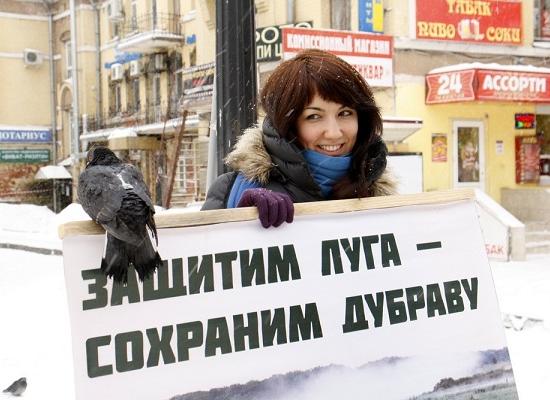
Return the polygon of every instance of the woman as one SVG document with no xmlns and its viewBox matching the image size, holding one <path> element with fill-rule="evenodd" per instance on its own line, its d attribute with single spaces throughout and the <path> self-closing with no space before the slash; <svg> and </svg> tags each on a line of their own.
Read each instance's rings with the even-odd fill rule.
<svg viewBox="0 0 550 400">
<path fill-rule="evenodd" d="M 265 117 L 262 127 L 248 128 L 239 139 L 234 150 L 226 157 L 226 163 L 234 170 L 219 177 L 209 190 L 203 210 L 249 206 L 257 206 L 263 227 L 278 226 L 284 222 L 292 222 L 294 213 L 293 202 L 303 202 L 387 195 L 394 193 L 394 184 L 386 171 L 387 149 L 381 138 L 382 120 L 370 88 L 361 75 L 350 65 L 335 55 L 319 50 L 310 49 L 300 53 L 294 58 L 280 64 L 271 75 L 262 90 L 260 98 Z"/>
</svg>

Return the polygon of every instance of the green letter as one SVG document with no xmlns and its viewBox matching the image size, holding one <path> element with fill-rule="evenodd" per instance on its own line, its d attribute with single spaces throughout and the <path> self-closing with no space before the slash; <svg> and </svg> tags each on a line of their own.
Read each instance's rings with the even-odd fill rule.
<svg viewBox="0 0 550 400">
<path fill-rule="evenodd" d="M 309 340 L 311 336 L 311 331 L 313 331 L 314 338 L 322 337 L 322 331 L 316 305 L 315 303 L 309 303 L 305 305 L 305 316 L 302 312 L 302 308 L 299 305 L 290 307 L 289 332 L 289 336 L 290 342 L 294 342 L 299 341 L 301 336 L 302 340 Z"/>
<path fill-rule="evenodd" d="M 468 298 L 470 302 L 470 309 L 472 310 L 477 309 L 477 300 L 478 284 L 478 280 L 476 277 L 472 278 L 471 279 L 471 284 L 470 286 L 467 279 L 463 279 L 462 278 L 461 283 Z"/>
<path fill-rule="evenodd" d="M 257 248 L 252 250 L 252 257 L 249 257 L 249 250 L 242 250 L 239 252 L 241 269 L 241 282 L 243 287 L 251 286 L 254 276 L 256 276 L 255 284 L 258 285 L 265 284 L 265 273 L 263 255 L 261 248 Z"/>
<path fill-rule="evenodd" d="M 359 271 L 360 251 L 360 238 L 355 236 L 352 240 L 352 246 L 348 239 L 340 239 L 340 243 L 350 262 L 350 267 L 351 271 Z"/>
<path fill-rule="evenodd" d="M 247 314 L 248 322 L 248 326 L 244 326 L 244 316 L 241 314 L 233 316 L 234 329 L 235 351 L 244 351 L 246 347 L 245 344 L 245 337 L 248 337 L 249 349 L 254 349 L 259 347 L 258 321 L 258 317 L 256 312 L 251 312 Z"/>
<path fill-rule="evenodd" d="M 203 293 L 214 291 L 213 264 L 213 258 L 211 254 L 203 255 L 199 268 L 198 261 L 198 257 L 194 256 L 188 258 L 189 286 L 189 294 L 197 294 L 200 292 L 201 284 L 204 288 Z"/>
<path fill-rule="evenodd" d="M 408 311 L 410 320 L 413 321 L 417 319 L 417 310 L 425 307 L 425 302 L 423 288 L 420 286 L 414 286 L 416 287 L 405 288 L 406 294 Z"/>
<path fill-rule="evenodd" d="M 293 281 L 301 278 L 297 259 L 293 245 L 283 245 L 283 253 L 282 257 L 278 246 L 268 247 L 268 282 L 273 283 L 278 282 L 277 275 L 280 277 L 280 281 L 288 281 L 290 273 Z"/>
<path fill-rule="evenodd" d="M 405 303 L 401 300 L 395 300 L 403 296 L 403 289 L 398 289 L 396 290 L 385 291 L 386 300 L 388 311 L 390 324 L 402 323 L 407 321 L 407 316 Z"/>
<path fill-rule="evenodd" d="M 401 264 L 400 258 L 397 246 L 395 240 L 394 235 L 390 233 L 391 234 L 381 234 L 381 253 L 382 263 L 383 267 L 390 267 L 390 261 L 392 261 L 394 266 L 402 265 Z"/>
<path fill-rule="evenodd" d="M 463 300 L 461 296 L 461 286 L 459 281 L 455 280 L 455 281 L 443 282 L 445 295 L 448 313 L 453 313 L 460 312 L 464 311 L 464 305 Z"/>
<path fill-rule="evenodd" d="M 278 308 L 274 310 L 273 320 L 271 317 L 271 310 L 267 310 L 261 311 L 262 327 L 262 331 L 263 347 L 272 346 L 276 334 L 277 336 L 277 344 L 282 344 L 287 343 L 286 329 L 285 318 L 285 313 L 284 308 Z"/>
<path fill-rule="evenodd" d="M 111 341 L 111 336 L 107 335 L 94 338 L 89 338 L 86 342 L 86 348 L 87 370 L 89 378 L 93 378 L 101 376 L 110 375 L 113 373 L 112 365 L 99 366 L 99 354 L 98 347 L 109 345 Z"/>
<path fill-rule="evenodd" d="M 334 266 L 334 271 L 337 275 L 343 273 L 343 269 L 342 265 L 341 256 L 339 248 L 338 240 L 327 240 L 322 242 L 322 276 L 331 275 L 331 259 Z"/>
<path fill-rule="evenodd" d="M 140 295 L 138 287 L 136 275 L 132 266 L 128 270 L 128 280 L 126 284 L 115 281 L 113 281 L 111 300 L 111 306 L 122 305 L 124 296 L 128 298 L 128 303 L 130 304 L 135 303 L 140 301 Z"/>
<path fill-rule="evenodd" d="M 173 281 L 171 288 L 169 284 L 169 274 L 168 261 L 163 259 L 163 268 L 159 268 L 156 273 L 143 281 L 143 300 L 146 301 L 162 299 L 181 296 L 185 296 L 187 292 L 183 276 L 183 262 L 181 258 L 176 258 L 171 260 L 172 281 Z M 158 285 L 158 289 L 155 289 L 154 284 L 156 278 Z"/>
<path fill-rule="evenodd" d="M 92 299 L 87 299 L 82 302 L 82 306 L 84 311 L 92 309 L 101 308 L 107 306 L 108 302 L 108 292 L 105 287 L 107 284 L 107 277 L 102 273 L 100 269 L 93 269 L 89 270 L 84 270 L 81 272 L 83 280 L 95 280 L 88 285 L 88 293 L 96 296 Z"/>
<path fill-rule="evenodd" d="M 342 325 L 343 333 L 345 333 L 367 329 L 369 328 L 369 324 L 365 317 L 365 313 L 363 304 L 363 300 L 362 296 L 353 296 L 346 298 L 345 323 Z"/>
<path fill-rule="evenodd" d="M 147 329 L 146 332 L 150 345 L 150 349 L 146 367 L 158 366 L 161 353 L 165 364 L 170 364 L 175 362 L 175 356 L 170 345 L 173 329 L 174 328 L 170 325 L 162 327 L 162 333 L 160 337 L 157 329 L 153 328 Z"/>
<path fill-rule="evenodd" d="M 115 339 L 116 370 L 119 372 L 125 372 L 140 369 L 144 367 L 143 346 L 143 336 L 141 331 L 134 331 L 116 334 Z M 128 343 L 131 343 L 131 354 L 132 352 L 131 360 L 128 359 Z"/>
<path fill-rule="evenodd" d="M 437 311 L 439 315 L 445 315 L 446 311 L 444 303 L 441 294 L 440 289 L 438 284 L 431 284 L 426 286 L 426 300 L 428 312 L 428 317 L 432 317 L 435 316 L 435 311 Z"/>
<path fill-rule="evenodd" d="M 221 350 L 221 354 L 229 353 L 232 351 L 229 333 L 227 323 L 225 318 L 214 318 L 208 320 L 205 349 L 205 357 L 216 356 L 217 347 Z"/>
<path fill-rule="evenodd" d="M 229 252 L 215 254 L 215 263 L 221 263 L 222 277 L 222 286 L 224 290 L 233 288 L 232 262 L 237 259 L 237 251 Z"/>
<path fill-rule="evenodd" d="M 373 235 L 369 236 L 366 236 L 362 237 L 363 250 L 364 252 L 367 265 L 367 269 L 374 269 L 375 267 L 374 260 L 372 252 L 372 244 L 377 243 L 378 243 L 379 239 L 377 235 Z"/>
<path fill-rule="evenodd" d="M 203 343 L 203 327 L 201 321 L 192 321 L 194 322 L 185 323 L 176 325 L 177 334 L 178 352 L 178 362 L 189 360 L 189 349 L 195 347 L 200 347 Z"/>
<path fill-rule="evenodd" d="M 383 322 L 383 316 L 384 296 L 384 292 L 377 292 L 375 301 L 371 293 L 364 296 L 365 300 L 370 311 L 374 319 L 374 327 L 381 327 Z"/>
</svg>

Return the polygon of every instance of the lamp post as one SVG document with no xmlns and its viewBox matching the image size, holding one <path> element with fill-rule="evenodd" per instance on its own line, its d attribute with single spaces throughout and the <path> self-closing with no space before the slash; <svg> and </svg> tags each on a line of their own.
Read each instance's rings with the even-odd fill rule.
<svg viewBox="0 0 550 400">
<path fill-rule="evenodd" d="M 227 171 L 223 161 L 243 130 L 257 121 L 256 97 L 257 87 L 255 33 L 254 0 L 236 0 L 232 1 L 216 0 L 216 63 L 215 96 L 216 108 L 213 110 L 216 114 L 217 154 L 217 175 Z"/>
</svg>

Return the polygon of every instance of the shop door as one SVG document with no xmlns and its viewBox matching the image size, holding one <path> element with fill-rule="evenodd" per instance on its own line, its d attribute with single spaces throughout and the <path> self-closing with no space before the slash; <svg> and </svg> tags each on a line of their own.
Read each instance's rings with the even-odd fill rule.
<svg viewBox="0 0 550 400">
<path fill-rule="evenodd" d="M 470 187 L 484 189 L 484 177 L 485 173 L 484 162 L 484 127 L 482 121 L 453 121 L 453 173 L 454 187 Z"/>
</svg>

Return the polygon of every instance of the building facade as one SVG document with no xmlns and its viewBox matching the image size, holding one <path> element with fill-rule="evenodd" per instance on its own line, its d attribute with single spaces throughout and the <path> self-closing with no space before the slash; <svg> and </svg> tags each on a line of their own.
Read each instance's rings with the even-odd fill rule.
<svg viewBox="0 0 550 400">
<path fill-rule="evenodd" d="M 550 0 L 297 0 L 291 1 L 255 0 L 258 77 L 260 86 L 285 56 L 283 37 L 290 29 L 334 30 L 360 38 L 362 34 L 390 37 L 389 59 L 381 65 L 389 80 L 370 79 L 384 118 L 384 137 L 394 155 L 392 162 L 403 182 L 417 182 L 411 190 L 429 191 L 467 186 L 479 188 L 501 202 L 503 189 L 544 188 L 550 177 L 550 69 L 546 70 L 550 49 Z M 172 205 L 205 199 L 207 156 L 216 47 L 216 0 L 76 0 L 73 11 L 69 0 L 27 1 L 8 0 L 1 3 L 0 18 L 3 27 L 0 54 L 0 79 L 11 95 L 1 97 L 0 125 L 4 131 L 50 131 L 42 136 L 44 141 L 2 142 L 2 147 L 27 151 L 28 157 L 41 157 L 34 150 L 49 150 L 49 160 L 71 167 L 74 177 L 82 166 L 78 156 L 94 144 L 107 144 L 123 158 L 139 165 L 158 203 L 164 203 L 167 188 L 174 187 Z M 40 162 L 30 164 L 1 162 L 1 171 L 18 169 L 20 176 L 28 175 Z M 4 174 L 0 191 L 14 190 L 18 182 Z M 26 57 L 29 51 L 41 60 L 35 64 Z M 189 113 L 181 130 L 184 109 Z M 70 29 L 73 14 L 76 29 Z M 11 157 L 25 157 L 20 154 L 12 152 Z"/>
</svg>

